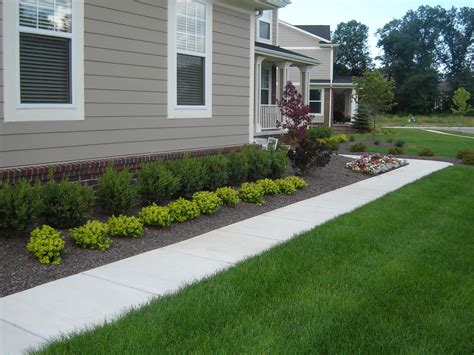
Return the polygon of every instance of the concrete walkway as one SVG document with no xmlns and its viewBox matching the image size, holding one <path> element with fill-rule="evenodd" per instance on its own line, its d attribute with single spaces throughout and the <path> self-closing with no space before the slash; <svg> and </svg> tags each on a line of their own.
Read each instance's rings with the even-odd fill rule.
<svg viewBox="0 0 474 355">
<path fill-rule="evenodd" d="M 438 134 L 452 136 L 457 137 L 470 139 L 474 139 L 474 136 L 469 136 L 457 134 L 449 133 L 435 130 L 429 129 L 425 129 L 425 131 Z"/>
<path fill-rule="evenodd" d="M 262 252 L 303 232 L 379 198 L 386 194 L 452 164 L 422 160 L 410 160 L 410 165 L 301 202 L 248 219 L 176 244 L 142 254 L 55 281 L 0 299 L 0 354 L 16 354 L 44 343 L 48 340 L 70 332 L 112 320 L 128 309 L 145 304 L 155 297 L 174 292 L 184 285 L 225 269 L 248 257 Z"/>
<path fill-rule="evenodd" d="M 461 133 L 474 134 L 474 127 L 455 127 L 449 126 L 445 127 L 441 126 L 387 126 L 383 128 L 404 129 L 419 129 L 423 130 L 448 131 L 455 133 Z"/>
</svg>

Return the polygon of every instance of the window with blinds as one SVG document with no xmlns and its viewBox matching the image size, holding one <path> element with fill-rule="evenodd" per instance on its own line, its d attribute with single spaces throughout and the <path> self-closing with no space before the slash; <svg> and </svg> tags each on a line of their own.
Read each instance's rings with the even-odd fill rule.
<svg viewBox="0 0 474 355">
<path fill-rule="evenodd" d="M 206 2 L 201 0 L 177 0 L 176 4 L 177 16 L 177 42 L 176 46 L 177 52 L 177 102 L 178 106 L 202 106 L 206 105 L 205 98 L 206 85 L 205 80 L 206 48 Z"/>
<path fill-rule="evenodd" d="M 72 11 L 72 0 L 19 0 L 19 34 L 20 68 L 20 95 L 21 103 L 30 104 L 72 104 L 71 85 Z"/>
</svg>

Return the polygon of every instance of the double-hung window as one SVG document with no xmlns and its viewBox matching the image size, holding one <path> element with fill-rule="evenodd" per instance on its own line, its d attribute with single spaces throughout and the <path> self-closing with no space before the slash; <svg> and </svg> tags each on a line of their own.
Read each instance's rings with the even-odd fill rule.
<svg viewBox="0 0 474 355">
<path fill-rule="evenodd" d="M 270 103 L 270 78 L 271 74 L 270 73 L 270 69 L 266 68 L 262 68 L 261 75 L 261 104 L 264 105 L 269 105 Z"/>
<path fill-rule="evenodd" d="M 323 114 L 323 97 L 322 90 L 320 89 L 310 89 L 310 97 L 309 99 L 310 113 L 314 115 L 318 115 L 319 116 Z"/>
<path fill-rule="evenodd" d="M 72 120 L 83 119 L 83 80 L 83 0 L 10 0 L 3 2 L 4 18 L 5 103 L 5 121 Z"/>
<path fill-rule="evenodd" d="M 211 35 L 211 7 L 210 3 L 205 0 L 169 0 L 169 7 L 171 12 L 169 15 L 171 30 L 169 34 L 169 76 L 169 103 L 168 114 L 170 118 L 211 117 L 211 76 L 212 64 L 210 39 Z"/>
<path fill-rule="evenodd" d="M 270 41 L 271 41 L 272 23 L 272 11 L 270 10 L 266 10 L 265 12 L 264 10 L 258 21 L 258 28 L 259 40 Z"/>
</svg>

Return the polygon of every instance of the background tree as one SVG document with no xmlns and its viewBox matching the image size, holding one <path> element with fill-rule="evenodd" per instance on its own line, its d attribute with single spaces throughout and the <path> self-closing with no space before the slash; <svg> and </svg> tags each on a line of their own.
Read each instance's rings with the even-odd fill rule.
<svg viewBox="0 0 474 355">
<path fill-rule="evenodd" d="M 358 78 L 354 78 L 355 85 L 356 83 L 358 100 L 366 105 L 373 122 L 373 133 L 375 133 L 376 116 L 381 114 L 391 109 L 395 105 L 394 98 L 395 82 L 391 79 L 386 79 L 379 70 L 371 70 L 364 73 L 363 77 Z"/>
<path fill-rule="evenodd" d="M 333 35 L 333 42 L 340 44 L 337 53 L 335 67 L 335 71 L 336 75 L 351 76 L 362 76 L 365 71 L 372 67 L 372 60 L 370 53 L 368 42 L 369 28 L 365 25 L 359 22 L 352 20 L 352 21 L 339 23 Z"/>
<path fill-rule="evenodd" d="M 381 62 L 384 73 L 396 81 L 395 99 L 397 103 L 396 111 L 400 113 L 428 113 L 432 112 L 440 96 L 439 88 L 441 80 L 447 81 L 448 85 L 453 91 L 460 86 L 465 86 L 469 91 L 474 90 L 473 67 L 473 53 L 474 9 L 466 7 L 458 9 L 454 8 L 447 10 L 441 7 L 420 6 L 416 11 L 408 11 L 403 18 L 393 20 L 377 31 L 379 37 L 378 46 L 383 50 L 383 54 L 378 58 Z M 447 99 L 451 102 L 452 91 Z"/>
</svg>

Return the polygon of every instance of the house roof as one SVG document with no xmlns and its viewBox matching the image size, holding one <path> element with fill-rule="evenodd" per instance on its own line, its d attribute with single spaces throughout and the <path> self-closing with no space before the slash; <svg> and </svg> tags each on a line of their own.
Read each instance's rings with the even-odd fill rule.
<svg viewBox="0 0 474 355">
<path fill-rule="evenodd" d="M 333 83 L 342 83 L 340 84 L 352 83 L 353 81 L 351 76 L 337 76 L 333 78 Z"/>
<path fill-rule="evenodd" d="M 303 55 L 299 53 L 276 46 L 259 42 L 255 42 L 255 51 L 262 54 L 273 54 L 288 60 L 290 61 L 295 60 L 302 63 L 312 65 L 318 65 L 321 63 L 315 59 L 308 56 Z"/>
<path fill-rule="evenodd" d="M 328 25 L 296 25 L 295 27 L 299 28 L 305 31 L 310 33 L 327 40 L 327 41 L 331 41 L 331 33 L 330 26 Z"/>
</svg>

